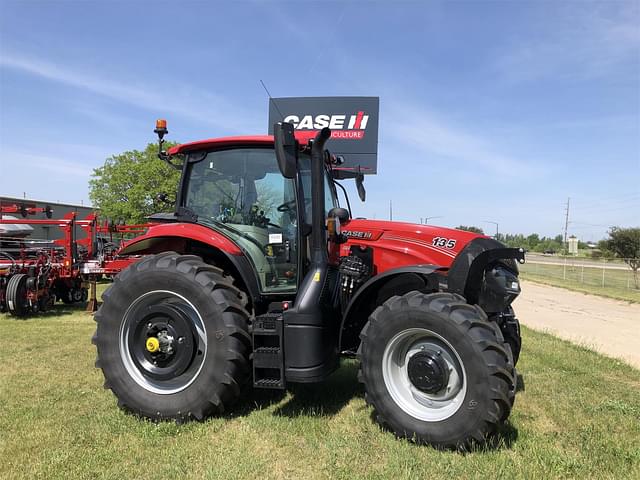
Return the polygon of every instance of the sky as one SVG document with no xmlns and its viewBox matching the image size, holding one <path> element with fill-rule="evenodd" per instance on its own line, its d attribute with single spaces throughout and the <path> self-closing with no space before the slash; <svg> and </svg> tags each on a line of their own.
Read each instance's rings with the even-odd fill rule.
<svg viewBox="0 0 640 480">
<path fill-rule="evenodd" d="M 108 156 L 155 142 L 153 130 L 156 117 L 169 120 L 169 140 L 181 142 L 230 135 L 267 133 L 268 101 L 261 79 L 274 97 L 317 96 L 380 96 L 378 174 L 366 177 L 367 201 L 362 204 L 350 186 L 353 215 L 388 220 L 390 200 L 393 206 L 393 219 L 451 226 L 476 225 L 493 234 L 497 222 L 501 232 L 554 236 L 563 232 L 567 199 L 569 203 L 569 232 L 586 241 L 602 239 L 610 226 L 640 226 L 640 0 L 595 2 L 591 1 L 306 2 L 18 1 L 0 0 L 0 194 L 55 201 L 89 204 L 88 179 Z"/>
</svg>

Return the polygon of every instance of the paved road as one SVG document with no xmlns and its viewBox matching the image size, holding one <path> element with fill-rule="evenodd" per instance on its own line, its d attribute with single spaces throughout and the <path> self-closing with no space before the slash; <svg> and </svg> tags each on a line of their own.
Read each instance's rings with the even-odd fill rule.
<svg viewBox="0 0 640 480">
<path fill-rule="evenodd" d="M 521 323 L 536 330 L 548 331 L 560 337 L 583 345 L 610 356 L 625 360 L 636 368 L 640 368 L 640 305 L 605 298 L 529 282 L 523 280 L 522 285 L 523 292 L 514 303 L 514 308 Z"/>
</svg>

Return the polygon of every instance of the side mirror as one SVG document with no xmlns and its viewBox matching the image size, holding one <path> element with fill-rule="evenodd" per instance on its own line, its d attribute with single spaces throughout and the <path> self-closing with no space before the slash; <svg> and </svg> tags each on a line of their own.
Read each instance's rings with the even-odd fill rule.
<svg viewBox="0 0 640 480">
<path fill-rule="evenodd" d="M 285 178 L 294 178 L 296 173 L 298 154 L 298 146 L 294 134 L 294 128 L 292 124 L 279 122 L 274 125 L 274 129 L 275 151 L 280 171 Z"/>
<path fill-rule="evenodd" d="M 366 192 L 363 182 L 364 184 L 364 174 L 360 173 L 358 173 L 355 180 L 357 189 L 358 195 L 361 201 L 364 202 L 366 199 Z"/>
<path fill-rule="evenodd" d="M 345 224 L 350 218 L 350 215 L 348 210 L 343 208 L 338 207 L 334 207 L 328 212 L 328 216 L 330 217 L 334 217 L 339 219 L 341 225 Z"/>
</svg>

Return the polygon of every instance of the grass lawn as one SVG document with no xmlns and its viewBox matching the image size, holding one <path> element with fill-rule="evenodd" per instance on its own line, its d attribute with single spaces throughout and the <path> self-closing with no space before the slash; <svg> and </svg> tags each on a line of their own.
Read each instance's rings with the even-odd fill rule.
<svg viewBox="0 0 640 480">
<path fill-rule="evenodd" d="M 55 312 L 22 321 L 0 314 L 0 328 L 5 342 L 0 350 L 0 478 L 109 478 L 118 479 L 141 478 L 439 478 L 640 478 L 640 372 L 620 362 L 544 334 L 525 329 L 519 370 L 524 376 L 525 390 L 519 393 L 515 407 L 496 448 L 465 454 L 438 451 L 396 439 L 373 423 L 356 378 L 356 362 L 349 360 L 323 385 L 296 387 L 284 396 L 266 392 L 252 393 L 228 416 L 180 426 L 170 423 L 154 424 L 120 412 L 110 391 L 103 390 L 101 373 L 93 367 L 95 352 L 89 340 L 95 327 L 91 317 L 81 311 L 58 306 Z"/>
<path fill-rule="evenodd" d="M 519 266 L 520 276 L 524 279 L 581 292 L 591 294 L 632 302 L 640 303 L 640 290 L 633 288 L 633 278 L 630 270 L 619 270 L 611 269 L 605 270 L 605 279 L 604 286 L 602 286 L 602 270 L 598 268 L 582 268 L 578 266 L 568 266 L 545 264 L 526 263 Z"/>
</svg>

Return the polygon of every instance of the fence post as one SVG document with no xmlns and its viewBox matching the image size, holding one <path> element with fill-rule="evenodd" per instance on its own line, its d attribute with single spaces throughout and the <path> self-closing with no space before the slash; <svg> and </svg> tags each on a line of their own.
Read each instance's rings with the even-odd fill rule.
<svg viewBox="0 0 640 480">
<path fill-rule="evenodd" d="M 603 263 L 602 278 L 602 287 L 606 286 L 605 285 L 605 275 L 606 263 L 606 259 L 603 259 Z"/>
<path fill-rule="evenodd" d="M 563 269 L 563 280 L 566 280 L 566 269 L 567 259 L 565 256 L 564 260 Z"/>
<path fill-rule="evenodd" d="M 581 283 L 584 284 L 584 264 L 581 264 Z"/>
</svg>

